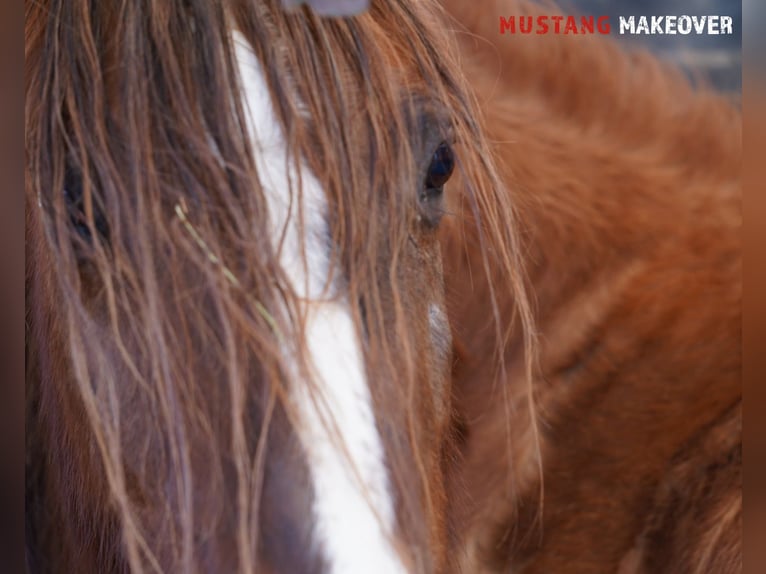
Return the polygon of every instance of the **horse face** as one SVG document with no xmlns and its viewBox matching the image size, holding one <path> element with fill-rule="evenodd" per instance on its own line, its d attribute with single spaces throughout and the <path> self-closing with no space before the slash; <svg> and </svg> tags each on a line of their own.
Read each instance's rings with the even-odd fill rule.
<svg viewBox="0 0 766 574">
<path fill-rule="evenodd" d="M 303 479 L 296 487 L 307 500 L 283 520 L 310 521 L 309 543 L 303 550 L 314 547 L 312 568 L 323 562 L 328 572 L 374 571 L 384 573 L 431 569 L 433 540 L 441 535 L 434 499 L 441 496 L 440 446 L 446 420 L 451 337 L 445 311 L 441 258 L 436 232 L 445 208 L 444 187 L 455 166 L 448 121 L 420 98 L 402 98 L 405 133 L 393 133 L 390 141 L 405 140 L 413 157 L 390 163 L 408 166 L 384 188 L 368 180 L 332 194 L 304 158 L 291 159 L 261 64 L 243 36 L 235 34 L 235 55 L 242 82 L 242 94 L 255 163 L 268 208 L 270 238 L 285 281 L 282 287 L 298 296 L 297 313 L 303 320 L 298 340 L 281 348 L 289 365 L 284 375 L 290 398 L 295 433 L 300 446 L 295 470 Z M 375 225 L 357 226 L 356 237 L 337 239 L 333 226 L 343 223 L 338 210 L 369 215 L 363 200 L 376 203 L 375 213 L 387 215 Z M 280 556 L 286 572 L 298 567 L 279 546 L 295 547 L 292 541 L 269 537 L 271 546 L 263 549 L 265 556 Z M 354 164 L 364 159 L 359 147 L 343 149 L 341 163 Z M 372 136 L 362 121 L 349 129 L 363 141 Z M 379 158 L 367 156 L 368 165 L 381 170 Z M 354 242 L 373 246 L 354 255 Z M 305 370 L 300 369 L 297 348 L 304 350 Z M 387 224 L 402 228 L 392 241 Z M 416 565 L 413 549 L 429 557 Z M 377 153 L 395 157 L 399 150 L 377 149 Z M 272 511 L 277 516 L 291 510 L 286 506 Z M 408 362 L 391 349 L 411 354 Z M 372 297 L 377 297 L 374 318 L 370 310 Z M 381 342 L 390 349 L 386 356 L 379 352 Z M 309 118 L 321 132 L 321 118 Z M 412 469 L 423 466 L 424 476 Z M 300 569 L 311 567 L 303 560 Z M 377 328 L 378 338 L 369 336 Z"/>
<path fill-rule="evenodd" d="M 444 565 L 442 458 L 449 403 L 450 329 L 446 318 L 437 228 L 445 209 L 444 186 L 453 168 L 452 119 L 441 69 L 420 18 L 406 3 L 379 4 L 356 21 L 327 23 L 305 12 L 286 15 L 270 4 L 245 2 L 227 16 L 204 4 L 147 9 L 132 3 L 34 3 L 28 16 L 28 118 L 31 295 L 31 379 L 47 412 L 35 418 L 42 451 L 56 452 L 41 497 L 51 508 L 49 521 L 35 526 L 36 552 L 78 571 L 106 571 L 127 563 L 134 569 L 291 572 L 429 572 Z M 51 534 L 63 530 L 69 533 L 63 542 Z"/>
</svg>

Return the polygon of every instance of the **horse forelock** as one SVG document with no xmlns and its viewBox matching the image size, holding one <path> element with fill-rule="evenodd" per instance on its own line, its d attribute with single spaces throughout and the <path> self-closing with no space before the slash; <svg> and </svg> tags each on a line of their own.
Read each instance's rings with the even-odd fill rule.
<svg viewBox="0 0 766 574">
<path fill-rule="evenodd" d="M 492 263 L 516 290 L 523 318 L 528 319 L 513 244 L 510 205 L 492 192 L 498 187 L 469 99 L 455 74 L 448 45 L 435 37 L 429 3 L 375 2 L 369 14 L 342 21 L 324 21 L 307 10 L 286 14 L 274 3 L 109 3 L 52 1 L 30 3 L 27 32 L 27 147 L 30 188 L 45 234 L 35 238 L 57 266 L 44 271 L 56 288 L 32 303 L 60 317 L 70 366 L 56 373 L 86 412 L 87 444 L 64 445 L 73 449 L 98 449 L 105 485 L 123 533 L 119 554 L 133 570 L 173 568 L 191 571 L 201 566 L 252 571 L 262 560 L 270 569 L 357 571 L 372 547 L 383 571 L 433 569 L 428 549 L 440 536 L 420 515 L 438 512 L 439 448 L 427 453 L 423 437 L 438 434 L 437 416 L 415 400 L 426 392 L 420 380 L 423 358 L 424 339 L 448 354 L 449 330 L 441 303 L 434 299 L 415 320 L 409 301 L 440 287 L 436 278 L 409 295 L 406 278 L 415 273 L 410 252 L 415 215 L 407 184 L 420 184 L 418 120 L 426 107 L 444 109 L 460 146 L 468 209 L 484 221 L 483 244 L 493 248 Z M 61 190 L 72 172 L 82 181 L 77 215 Z M 96 505 L 71 479 L 64 495 Z M 62 448 L 49 430 L 49 447 Z"/>
</svg>

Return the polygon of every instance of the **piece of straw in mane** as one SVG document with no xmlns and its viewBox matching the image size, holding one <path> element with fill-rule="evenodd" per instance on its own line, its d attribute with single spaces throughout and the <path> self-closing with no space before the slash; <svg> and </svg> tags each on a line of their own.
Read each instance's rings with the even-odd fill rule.
<svg viewBox="0 0 766 574">
<path fill-rule="evenodd" d="M 27 2 L 26 55 L 27 182 L 29 314 L 34 325 L 27 351 L 39 361 L 29 371 L 31 400 L 43 420 L 37 448 L 51 451 L 45 484 L 50 514 L 67 527 L 60 541 L 50 543 L 51 532 L 36 532 L 40 544 L 59 550 L 59 566 L 71 570 L 192 571 L 206 561 L 220 569 L 252 571 L 267 548 L 259 546 L 264 505 L 280 503 L 261 496 L 267 480 L 269 429 L 293 420 L 283 373 L 296 368 L 311 378 L 304 345 L 305 317 L 280 268 L 274 248 L 262 230 L 268 226 L 266 205 L 239 101 L 229 25 L 235 23 L 262 63 L 291 154 L 308 164 L 326 191 L 331 213 L 332 268 L 346 277 L 347 300 L 364 303 L 352 311 L 371 378 L 398 382 L 398 392 L 412 399 L 424 391 L 415 387 L 416 356 L 400 285 L 407 273 L 396 265 L 408 237 L 410 197 L 396 191 L 420 182 L 413 160 L 412 114 L 417 98 L 446 107 L 458 142 L 465 197 L 480 232 L 481 268 L 513 290 L 523 325 L 531 325 L 515 248 L 511 205 L 498 184 L 470 97 L 458 76 L 452 50 L 434 28 L 433 3 L 374 2 L 368 14 L 341 21 L 320 19 L 307 10 L 285 13 L 273 2 L 184 3 L 65 1 Z M 430 538 L 417 514 L 437 512 L 444 500 L 430 501 L 429 476 L 442 465 L 439 457 L 422 453 L 419 446 L 433 429 L 412 410 L 392 410 L 400 402 L 378 392 L 374 397 L 383 434 L 406 435 L 419 472 L 418 484 L 411 482 L 409 460 L 389 459 L 404 531 L 417 541 Z M 70 172 L 81 178 L 86 234 L 77 233 L 62 188 Z M 284 340 L 299 364 L 285 365 Z M 108 233 L 100 233 L 96 220 L 108 221 Z M 299 200 L 302 186 L 297 180 L 291 193 Z M 499 343 L 507 326 L 496 323 Z M 52 367 L 56 376 L 38 381 Z"/>
</svg>

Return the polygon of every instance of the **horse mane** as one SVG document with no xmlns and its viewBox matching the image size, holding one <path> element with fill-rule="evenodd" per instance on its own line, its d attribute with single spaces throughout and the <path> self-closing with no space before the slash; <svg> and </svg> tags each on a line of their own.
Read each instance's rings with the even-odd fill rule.
<svg viewBox="0 0 766 574">
<path fill-rule="evenodd" d="M 450 24 L 461 44 L 461 66 L 476 93 L 504 187 L 517 208 L 522 257 L 529 278 L 540 351 L 534 386 L 534 410 L 541 420 L 539 438 L 528 431 L 526 388 L 516 380 L 522 353 L 512 339 L 506 349 L 507 378 L 483 364 L 494 337 L 482 326 L 489 317 L 481 301 L 487 290 L 484 278 L 467 279 L 477 254 L 470 241 L 449 233 L 444 237 L 451 313 L 463 345 L 462 362 L 456 374 L 456 404 L 466 425 L 462 466 L 454 478 L 455 522 L 463 527 L 466 570 L 485 563 L 501 569 L 513 564 L 544 572 L 570 572 L 587 563 L 609 571 L 632 547 L 652 559 L 657 542 L 672 531 L 654 529 L 673 512 L 666 502 L 675 495 L 686 505 L 705 488 L 719 489 L 719 474 L 700 475 L 686 492 L 677 476 L 690 469 L 672 470 L 721 421 L 727 438 L 708 441 L 717 447 L 695 454 L 696 464 L 721 465 L 721 484 L 736 483 L 739 438 L 736 421 L 741 393 L 741 210 L 740 199 L 741 113 L 734 99 L 693 83 L 683 73 L 643 51 L 627 51 L 610 38 L 584 35 L 500 35 L 498 17 L 561 13 L 552 3 L 506 0 L 479 11 L 468 1 L 444 0 Z M 716 563 L 708 548 L 713 545 L 730 560 L 742 501 L 738 506 L 706 507 L 705 521 L 724 515 L 727 523 L 704 534 L 679 535 L 663 550 L 668 556 L 697 556 L 702 570 Z M 715 504 L 725 505 L 737 498 L 724 489 L 716 492 Z M 511 295 L 499 301 L 501 317 L 511 316 Z M 509 458 L 497 457 L 511 443 Z M 655 496 L 652 489 L 663 484 L 663 494 Z M 507 401 L 498 400 L 500 388 L 507 394 Z"/>
<path fill-rule="evenodd" d="M 251 571 L 257 562 L 266 437 L 274 421 L 289 429 L 292 411 L 280 375 L 292 368 L 308 370 L 303 346 L 294 349 L 299 365 L 285 365 L 282 347 L 303 339 L 301 308 L 280 272 L 275 250 L 264 231 L 268 226 L 265 199 L 254 163 L 241 106 L 231 95 L 239 90 L 229 34 L 233 26 L 243 34 L 262 62 L 291 154 L 309 164 L 326 191 L 332 215 L 333 270 L 344 270 L 357 331 L 364 334 L 366 359 L 376 376 L 398 381 L 400 392 L 412 397 L 416 360 L 398 283 L 397 253 L 406 243 L 412 197 L 398 192 L 402 181 L 417 181 L 409 133 L 416 99 L 446 108 L 459 146 L 464 198 L 480 229 L 480 268 L 499 276 L 514 295 L 516 311 L 528 333 L 532 332 L 509 197 L 495 194 L 500 187 L 477 117 L 475 102 L 456 70 L 453 46 L 436 31 L 435 4 L 394 1 L 373 2 L 369 14 L 346 20 L 322 20 L 307 9 L 286 13 L 275 2 L 103 2 L 92 0 L 29 0 L 26 4 L 27 303 L 28 484 L 28 566 L 46 567 L 45 556 L 59 568 L 79 571 L 154 570 L 190 571 L 205 560 L 206 542 L 217 532 L 228 533 L 233 546 L 221 551 L 221 563 L 239 571 Z M 388 412 L 383 404 L 380 420 L 408 430 L 422 485 L 401 486 L 403 514 L 422 506 L 433 512 L 425 487 L 428 469 L 442 461 L 423 460 L 414 437 L 423 430 L 415 412 Z M 410 469 L 391 459 L 391 481 L 404 485 Z M 383 316 L 383 298 L 394 302 L 395 317 Z M 492 322 L 501 342 L 506 328 L 497 315 Z M 45 531 L 45 516 L 54 517 L 58 532 Z M 389 269 L 377 265 L 387 255 L 393 262 Z"/>
</svg>

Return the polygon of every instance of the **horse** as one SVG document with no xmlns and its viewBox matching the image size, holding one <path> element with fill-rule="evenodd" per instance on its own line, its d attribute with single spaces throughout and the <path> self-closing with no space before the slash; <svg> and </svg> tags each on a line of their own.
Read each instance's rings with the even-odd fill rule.
<svg viewBox="0 0 766 574">
<path fill-rule="evenodd" d="M 517 210 L 523 264 L 532 296 L 538 354 L 530 395 L 519 329 L 504 345 L 504 372 L 493 359 L 495 343 L 487 300 L 491 280 L 470 274 L 481 251 L 475 232 L 454 233 L 455 220 L 441 229 L 448 309 L 458 353 L 452 385 L 461 434 L 457 460 L 449 474 L 450 521 L 460 529 L 461 571 L 562 574 L 737 573 L 742 571 L 741 234 L 741 112 L 736 102 L 642 51 L 626 51 L 611 38 L 595 35 L 499 35 L 499 17 L 555 15 L 550 3 L 503 0 L 478 11 L 469 1 L 444 0 L 461 47 L 462 68 L 477 96 L 502 181 Z M 499 298 L 501 320 L 511 322 L 515 303 L 510 293 Z"/>
<path fill-rule="evenodd" d="M 441 9 L 432 1 L 378 0 L 357 16 L 326 18 L 308 6 L 285 6 L 275 0 L 137 0 L 28 0 L 25 5 L 26 237 L 26 567 L 29 572 L 253 572 L 276 573 L 438 572 L 452 568 L 445 476 L 454 441 L 451 400 L 452 341 L 445 300 L 438 228 L 449 217 L 445 187 L 452 173 L 463 173 L 465 198 L 481 231 L 482 256 L 475 273 L 502 277 L 503 291 L 514 290 L 519 324 L 531 331 L 511 205 L 494 168 L 475 100 L 461 76 L 454 43 L 441 29 Z M 498 340 L 510 329 L 495 320 Z"/>
<path fill-rule="evenodd" d="M 29 571 L 489 572 L 737 572 L 740 515 L 738 111 L 721 97 L 692 90 L 686 81 L 650 58 L 626 55 L 604 39 L 513 40 L 492 35 L 498 19 L 467 2 L 372 1 L 368 13 L 341 20 L 323 19 L 308 8 L 285 12 L 276 2 L 234 0 L 226 3 L 29 0 L 26 19 L 27 221 L 27 566 Z M 500 3 L 502 14 L 538 11 L 530 2 Z"/>
</svg>

